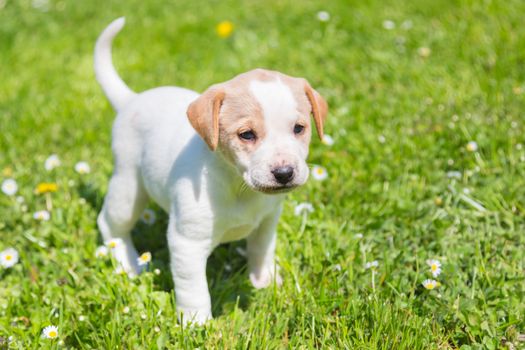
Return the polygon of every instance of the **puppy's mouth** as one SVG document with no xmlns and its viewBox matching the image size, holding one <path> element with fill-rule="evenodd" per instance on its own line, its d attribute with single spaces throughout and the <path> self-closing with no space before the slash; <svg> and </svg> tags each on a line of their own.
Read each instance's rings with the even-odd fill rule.
<svg viewBox="0 0 525 350">
<path fill-rule="evenodd" d="M 253 189 L 260 192 L 267 194 L 280 194 L 289 192 L 298 187 L 298 185 L 294 184 L 285 184 L 287 185 L 273 186 L 254 186 Z"/>
</svg>

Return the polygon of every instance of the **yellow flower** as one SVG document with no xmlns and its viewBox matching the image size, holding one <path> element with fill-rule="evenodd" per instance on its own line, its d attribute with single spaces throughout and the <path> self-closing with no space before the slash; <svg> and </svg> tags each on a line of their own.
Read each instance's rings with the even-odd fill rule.
<svg viewBox="0 0 525 350">
<path fill-rule="evenodd" d="M 234 27 L 232 22 L 228 21 L 221 21 L 216 27 L 216 31 L 218 36 L 222 38 L 228 38 L 233 33 Z"/>
<path fill-rule="evenodd" d="M 48 193 L 52 192 L 56 192 L 58 188 L 58 185 L 54 183 L 41 183 L 39 184 L 38 184 L 35 190 L 35 193 L 38 194 Z"/>
<path fill-rule="evenodd" d="M 6 177 L 8 177 L 12 176 L 13 172 L 12 168 L 11 167 L 7 167 L 2 170 L 2 175 Z"/>
</svg>

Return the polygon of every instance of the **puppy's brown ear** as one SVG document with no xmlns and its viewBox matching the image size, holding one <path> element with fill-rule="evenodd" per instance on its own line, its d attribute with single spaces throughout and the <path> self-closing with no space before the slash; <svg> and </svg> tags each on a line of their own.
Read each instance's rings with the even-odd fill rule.
<svg viewBox="0 0 525 350">
<path fill-rule="evenodd" d="M 328 106 L 326 102 L 322 96 L 315 90 L 311 87 L 307 81 L 305 81 L 304 88 L 307 97 L 310 103 L 312 108 L 312 112 L 318 135 L 322 141 L 324 134 L 323 129 L 324 123 L 326 119 L 328 111 Z"/>
<path fill-rule="evenodd" d="M 221 106 L 225 96 L 224 91 L 219 87 L 211 87 L 189 105 L 187 112 L 188 119 L 193 127 L 212 151 L 215 151 L 218 145 L 219 137 L 219 114 Z"/>
</svg>

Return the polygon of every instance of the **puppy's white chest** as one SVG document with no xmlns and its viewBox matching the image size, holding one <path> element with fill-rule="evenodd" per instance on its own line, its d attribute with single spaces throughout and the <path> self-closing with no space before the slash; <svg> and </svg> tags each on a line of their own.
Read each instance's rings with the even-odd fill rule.
<svg viewBox="0 0 525 350">
<path fill-rule="evenodd" d="M 225 207 L 217 226 L 220 237 L 220 243 L 228 242 L 245 238 L 260 226 L 262 221 L 274 212 L 279 205 L 281 200 L 275 196 L 275 198 L 257 195 L 258 198 L 252 198 L 248 200 L 241 200 L 231 203 L 231 206 Z"/>
<path fill-rule="evenodd" d="M 221 239 L 221 243 L 222 243 L 239 240 L 245 238 L 253 232 L 257 227 L 258 226 L 247 224 L 238 226 L 229 229 L 225 232 L 223 234 Z"/>
</svg>

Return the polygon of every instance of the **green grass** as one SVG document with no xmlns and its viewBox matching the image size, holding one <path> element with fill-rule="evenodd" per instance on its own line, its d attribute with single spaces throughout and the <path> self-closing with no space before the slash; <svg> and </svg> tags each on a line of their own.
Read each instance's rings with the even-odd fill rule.
<svg viewBox="0 0 525 350">
<path fill-rule="evenodd" d="M 471 349 L 520 348 L 525 330 L 525 216 L 525 128 L 523 114 L 525 107 L 525 2 L 520 0 L 492 1 L 451 0 L 393 1 L 225 1 L 49 1 L 47 12 L 35 8 L 26 0 L 0 0 L 0 180 L 15 178 L 24 203 L 0 193 L 0 250 L 13 246 L 21 253 L 20 262 L 11 269 L 0 269 L 0 348 L 6 348 L 6 338 L 12 335 L 11 349 L 71 348 L 84 349 L 226 348 Z M 326 167 L 330 175 L 324 182 L 311 181 L 288 197 L 279 227 L 278 256 L 285 284 L 279 289 L 252 290 L 247 279 L 245 261 L 236 250 L 243 242 L 219 247 L 209 260 L 208 273 L 215 319 L 204 328 L 183 329 L 176 322 L 173 293 L 165 239 L 166 215 L 157 210 L 158 221 L 152 227 L 139 223 L 132 233 L 139 251 L 151 251 L 160 275 L 148 272 L 133 280 L 114 274 L 110 259 L 94 259 L 94 251 L 101 242 L 95 220 L 111 175 L 110 128 L 115 115 L 95 81 L 92 66 L 92 49 L 98 34 L 112 19 L 125 14 L 128 23 L 115 42 L 114 61 L 125 81 L 136 91 L 162 85 L 179 85 L 201 91 L 209 85 L 258 66 L 306 77 L 327 99 L 331 109 L 325 132 L 336 140 L 330 148 L 314 140 L 309 161 Z M 52 208 L 50 222 L 35 222 L 31 213 L 46 207 L 46 198 L 33 192 L 39 182 L 56 182 L 60 190 L 47 196 Z M 439 289 L 427 291 L 420 284 L 431 276 L 425 261 L 434 257 L 443 263 Z M 233 36 L 223 41 L 215 33 L 215 25 L 225 19 L 236 24 Z M 313 203 L 316 210 L 306 217 L 295 217 L 293 207 L 304 200 Z M 59 155 L 63 165 L 48 173 L 42 163 L 52 152 Z M 50 323 L 59 326 L 59 340 L 41 339 L 42 329 Z M 73 166 L 80 159 L 89 162 L 93 171 L 85 176 L 74 173 Z M 322 9 L 332 14 L 330 22 L 319 22 L 315 14 Z M 380 264 L 374 274 L 363 266 L 374 259 Z M 478 142 L 477 152 L 466 151 L 468 141 Z M 469 197 L 486 208 L 484 212 L 469 204 Z M 393 30 L 382 28 L 385 19 L 396 23 Z M 417 52 L 422 46 L 432 50 L 427 58 Z M 460 178 L 447 177 L 448 171 L 460 171 Z"/>
</svg>

